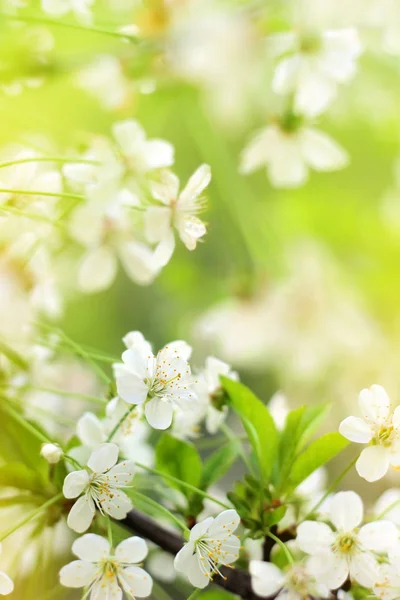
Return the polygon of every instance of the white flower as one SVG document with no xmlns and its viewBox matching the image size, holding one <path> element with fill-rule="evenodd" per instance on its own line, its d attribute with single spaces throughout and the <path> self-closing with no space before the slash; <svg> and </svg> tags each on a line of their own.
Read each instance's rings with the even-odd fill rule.
<svg viewBox="0 0 400 600">
<path fill-rule="evenodd" d="M 7 574 L 1 571 L 0 572 L 0 595 L 7 595 L 13 592 L 14 588 L 14 584 L 13 582 Z M 2 546 L 0 543 L 0 554 L 2 551 Z"/>
<path fill-rule="evenodd" d="M 149 284 L 162 268 L 155 251 L 136 239 L 132 217 L 133 210 L 141 204 L 136 195 L 127 189 L 119 189 L 115 187 L 114 182 L 104 182 L 90 186 L 86 189 L 87 201 L 76 208 L 71 216 L 69 227 L 71 235 L 87 249 L 81 260 L 78 275 L 78 281 L 81 290 L 88 293 L 98 292 L 108 288 L 116 277 L 118 264 L 116 258 L 120 259 L 127 274 L 132 280 L 140 284 Z M 91 224 L 89 229 L 87 223 Z"/>
<path fill-rule="evenodd" d="M 311 117 L 318 115 L 329 105 L 336 95 L 337 89 L 337 84 L 349 81 L 354 75 L 356 68 L 356 60 L 362 52 L 361 44 L 357 31 L 353 28 L 324 31 L 319 35 L 304 35 L 294 32 L 275 34 L 268 39 L 276 55 L 286 54 L 276 68 L 272 85 L 274 91 L 281 95 L 294 95 L 294 108 L 295 112 Z"/>
<path fill-rule="evenodd" d="M 118 395 L 129 404 L 145 404 L 145 415 L 150 425 L 156 429 L 167 429 L 172 423 L 174 407 L 183 406 L 196 398 L 192 389 L 194 382 L 192 378 L 189 364 L 184 357 L 187 347 L 177 346 L 173 343 L 164 347 L 156 356 L 149 352 L 148 345 L 139 343 L 125 351 L 122 355 L 123 364 L 114 365 Z"/>
<path fill-rule="evenodd" d="M 318 171 L 334 171 L 344 168 L 348 163 L 348 155 L 341 147 L 328 136 L 315 128 L 307 126 L 301 126 L 286 130 L 278 123 L 269 126 L 256 134 L 242 153 L 241 162 L 241 171 L 246 174 L 256 170 L 265 165 L 272 185 L 279 188 L 285 188 L 298 187 L 307 181 L 309 167 Z"/>
<path fill-rule="evenodd" d="M 129 97 L 130 93 L 129 83 L 124 75 L 121 63 L 114 55 L 101 55 L 96 57 L 94 61 L 79 71 L 76 80 L 79 86 L 99 100 L 104 108 L 110 110 L 121 108 Z"/>
<path fill-rule="evenodd" d="M 274 421 L 276 426 L 280 431 L 284 429 L 288 413 L 289 413 L 289 406 L 288 401 L 285 395 L 281 392 L 277 391 L 271 398 L 268 404 L 268 409 Z"/>
<path fill-rule="evenodd" d="M 72 552 L 79 558 L 60 569 L 60 581 L 62 585 L 72 588 L 88 588 L 84 596 L 90 600 L 111 599 L 121 600 L 124 592 L 130 598 L 150 596 L 152 588 L 152 579 L 148 573 L 139 566 L 146 556 L 148 551 L 146 542 L 138 537 L 131 537 L 122 541 L 113 551 L 105 538 L 94 534 L 86 534 L 75 541 L 72 547 Z"/>
<path fill-rule="evenodd" d="M 95 0 L 41 0 L 42 10 L 53 17 L 61 17 L 71 12 L 72 12 L 79 21 L 88 26 L 92 20 L 92 16 L 90 8 L 94 3 Z"/>
<path fill-rule="evenodd" d="M 201 195 L 210 182 L 211 178 L 211 171 L 208 165 L 203 164 L 196 171 L 189 180 L 185 188 L 179 193 L 180 182 L 176 175 L 165 169 L 160 175 L 160 181 L 151 183 L 150 187 L 153 197 L 160 202 L 161 206 L 150 206 L 145 213 L 145 234 L 150 243 L 164 242 L 166 254 L 165 261 L 168 261 L 174 249 L 175 244 L 172 226 L 176 227 L 180 238 L 189 250 L 194 250 L 199 239 L 206 234 L 206 226 L 196 215 L 204 208 L 204 200 Z"/>
<path fill-rule="evenodd" d="M 64 481 L 63 492 L 66 498 L 79 498 L 73 506 L 68 516 L 68 526 L 79 533 L 86 531 L 89 527 L 95 515 L 96 507 L 101 513 L 105 513 L 116 519 L 123 519 L 132 507 L 131 499 L 119 488 L 128 487 L 134 475 L 134 463 L 130 461 L 124 461 L 117 464 L 118 456 L 118 445 L 111 443 L 100 444 L 91 454 L 87 464 L 91 473 L 86 470 L 79 470 L 68 474 Z"/>
<path fill-rule="evenodd" d="M 375 503 L 373 513 L 375 516 L 375 518 L 380 518 L 378 517 L 384 512 L 384 518 L 393 522 L 398 526 L 400 526 L 400 489 L 392 488 L 384 491 Z"/>
<path fill-rule="evenodd" d="M 206 587 L 214 575 L 220 573 L 218 565 L 228 565 L 236 561 L 239 555 L 240 541 L 237 536 L 233 535 L 240 522 L 240 518 L 236 511 L 232 509 L 220 513 L 216 518 L 210 517 L 195 525 L 191 530 L 189 541 L 176 555 L 174 563 L 177 570 L 185 574 L 193 586 L 200 588 Z"/>
<path fill-rule="evenodd" d="M 301 600 L 308 597 L 327 598 L 331 594 L 327 586 L 317 582 L 313 576 L 308 571 L 306 565 L 298 564 L 289 565 L 288 569 L 283 571 L 274 564 L 265 562 L 260 560 L 251 560 L 249 567 L 252 588 L 255 594 L 261 597 L 274 596 L 282 600 Z"/>
<path fill-rule="evenodd" d="M 369 587 L 376 581 L 378 573 L 378 566 L 375 554 L 385 552 L 396 544 L 398 539 L 397 527 L 393 523 L 384 520 L 372 522 L 360 527 L 363 517 L 363 506 L 361 498 L 353 491 L 335 493 L 329 504 L 328 517 L 335 528 L 334 532 L 328 524 L 312 521 L 305 521 L 298 526 L 297 533 L 297 543 L 299 548 L 310 556 L 307 564 L 310 572 L 319 582 L 326 584 L 331 590 L 340 587 L 349 576 L 362 586 Z"/>
<path fill-rule="evenodd" d="M 358 400 L 362 418 L 354 417 L 348 417 L 341 422 L 339 430 L 344 437 L 355 443 L 371 444 L 362 451 L 356 465 L 358 474 L 369 482 L 375 481 L 383 477 L 390 466 L 400 467 L 400 405 L 393 410 L 389 397 L 383 387 L 379 385 L 374 385 L 369 389 L 365 389 L 360 392 Z"/>
<path fill-rule="evenodd" d="M 388 563 L 381 565 L 379 575 L 375 581 L 373 587 L 373 591 L 379 600 L 397 600 L 400 596 L 400 551 L 398 547 L 389 551 Z"/>
<path fill-rule="evenodd" d="M 62 449 L 56 444 L 48 443 L 42 444 L 40 455 L 51 464 L 55 464 L 59 462 L 63 455 Z"/>
<path fill-rule="evenodd" d="M 131 120 L 116 123 L 113 127 L 113 134 L 127 167 L 135 173 L 146 173 L 151 170 L 163 168 L 172 166 L 174 159 L 174 147 L 169 143 L 160 139 L 155 139 L 147 140 L 146 135 L 144 131 L 137 121 Z"/>
<path fill-rule="evenodd" d="M 205 410 L 205 423 L 207 431 L 211 434 L 215 434 L 227 417 L 228 408 L 225 404 L 221 406 L 221 402 L 224 398 L 224 392 L 221 387 L 220 376 L 222 375 L 231 379 L 237 380 L 238 376 L 236 372 L 232 371 L 230 365 L 210 355 L 206 360 L 204 369 L 198 378 L 198 382 L 196 386 L 196 392 L 200 403 L 204 402 Z"/>
</svg>

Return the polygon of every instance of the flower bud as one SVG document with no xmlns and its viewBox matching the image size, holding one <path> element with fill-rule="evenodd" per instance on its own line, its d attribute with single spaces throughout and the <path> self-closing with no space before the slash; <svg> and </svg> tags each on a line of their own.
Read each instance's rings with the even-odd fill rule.
<svg viewBox="0 0 400 600">
<path fill-rule="evenodd" d="M 63 451 L 58 445 L 50 443 L 46 443 L 42 445 L 40 455 L 51 464 L 55 464 L 59 462 L 63 455 Z"/>
</svg>

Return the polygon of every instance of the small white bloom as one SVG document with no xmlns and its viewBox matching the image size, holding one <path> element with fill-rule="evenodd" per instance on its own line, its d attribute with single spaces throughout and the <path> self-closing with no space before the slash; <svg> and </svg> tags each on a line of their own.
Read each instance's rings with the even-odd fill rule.
<svg viewBox="0 0 400 600">
<path fill-rule="evenodd" d="M 214 575 L 220 573 L 218 565 L 228 565 L 236 561 L 239 556 L 240 542 L 239 538 L 233 534 L 240 522 L 240 518 L 235 510 L 231 509 L 219 514 L 216 518 L 210 517 L 195 525 L 191 530 L 189 541 L 176 555 L 174 563 L 176 569 L 186 575 L 193 586 L 200 588 L 206 587 Z"/>
<path fill-rule="evenodd" d="M 289 406 L 288 401 L 285 395 L 281 392 L 277 391 L 271 398 L 268 404 L 268 409 L 274 421 L 276 426 L 280 431 L 284 429 L 286 421 L 287 416 L 289 412 Z"/>
<path fill-rule="evenodd" d="M 55 464 L 59 462 L 63 455 L 63 452 L 59 445 L 50 443 L 46 443 L 42 445 L 40 455 L 51 464 Z"/>
<path fill-rule="evenodd" d="M 377 598 L 381 600 L 397 600 L 400 596 L 400 551 L 398 547 L 389 551 L 388 563 L 380 565 L 379 576 L 375 581 L 373 586 L 373 590 Z"/>
<path fill-rule="evenodd" d="M 312 118 L 321 113 L 331 102 L 335 98 L 338 84 L 349 81 L 354 75 L 356 68 L 356 60 L 361 53 L 362 47 L 357 31 L 353 28 L 342 29 L 325 31 L 318 35 L 304 35 L 294 32 L 276 34 L 270 37 L 269 41 L 273 51 L 278 55 L 285 54 L 285 58 L 282 59 L 276 68 L 272 85 L 274 91 L 281 95 L 294 95 L 294 111 Z"/>
<path fill-rule="evenodd" d="M 64 481 L 63 492 L 66 498 L 79 498 L 72 507 L 67 520 L 69 527 L 79 533 L 86 531 L 89 527 L 95 515 L 96 507 L 101 513 L 105 513 L 116 519 L 124 519 L 132 506 L 131 499 L 120 489 L 129 486 L 134 474 L 134 461 L 124 461 L 117 464 L 118 458 L 118 445 L 111 443 L 102 443 L 91 454 L 87 464 L 89 470 L 79 470 L 68 474 Z"/>
<path fill-rule="evenodd" d="M 252 588 L 255 594 L 261 597 L 274 596 L 277 598 L 290 598 L 290 600 L 301 600 L 308 597 L 313 597 L 326 598 L 330 596 L 330 591 L 327 586 L 317 582 L 315 578 L 308 572 L 306 565 L 300 564 L 289 565 L 285 572 L 272 563 L 268 563 L 260 560 L 251 560 L 249 566 Z"/>
<path fill-rule="evenodd" d="M 186 355 L 187 347 L 177 346 L 173 343 L 164 347 L 156 356 L 149 352 L 148 345 L 139 343 L 125 351 L 122 355 L 123 364 L 114 365 L 118 395 L 128 403 L 141 405 L 145 402 L 145 415 L 150 425 L 156 429 L 167 429 L 171 424 L 175 407 L 184 406 L 190 401 L 194 400 L 193 381 L 189 364 L 182 355 Z"/>
<path fill-rule="evenodd" d="M 150 186 L 153 197 L 162 205 L 149 207 L 145 214 L 145 234 L 150 243 L 164 242 L 165 252 L 165 263 L 168 261 L 174 249 L 175 243 L 172 227 L 176 228 L 180 238 L 189 250 L 194 250 L 199 239 L 206 234 L 206 227 L 197 215 L 204 207 L 204 200 L 201 195 L 210 182 L 211 178 L 211 171 L 209 166 L 204 164 L 198 168 L 189 180 L 185 188 L 179 193 L 180 182 L 176 175 L 167 170 L 162 171 L 159 182 L 152 182 Z"/>
<path fill-rule="evenodd" d="M 76 78 L 77 85 L 92 95 L 99 100 L 104 108 L 110 110 L 121 108 L 128 99 L 131 93 L 131 89 L 122 69 L 121 63 L 114 55 L 100 55 L 91 63 L 80 70 Z"/>
<path fill-rule="evenodd" d="M 231 379 L 237 380 L 238 376 L 236 372 L 232 371 L 230 365 L 212 356 L 206 358 L 204 370 L 199 374 L 196 389 L 199 402 L 204 404 L 205 410 L 205 423 L 207 431 L 211 434 L 215 434 L 227 417 L 228 408 L 225 404 L 221 406 L 221 402 L 224 398 L 224 392 L 221 386 L 220 377 L 222 375 Z"/>
<path fill-rule="evenodd" d="M 334 171 L 344 168 L 348 163 L 348 155 L 342 148 L 327 135 L 313 127 L 297 125 L 292 129 L 277 123 L 269 126 L 256 134 L 242 153 L 241 160 L 241 171 L 246 174 L 254 171 L 265 165 L 272 185 L 278 188 L 287 188 L 298 187 L 307 181 L 309 167 L 318 171 Z"/>
<path fill-rule="evenodd" d="M 127 168 L 131 170 L 135 173 L 146 173 L 152 170 L 164 168 L 172 166 L 174 159 L 174 147 L 169 143 L 160 139 L 154 139 L 148 140 L 144 131 L 138 122 L 133 120 L 124 121 L 116 123 L 113 127 L 113 134 Z"/>
<path fill-rule="evenodd" d="M 360 527 L 363 517 L 363 506 L 361 498 L 353 491 L 335 493 L 329 504 L 328 517 L 335 529 L 324 523 L 312 521 L 305 521 L 298 526 L 297 533 L 297 543 L 299 548 L 310 556 L 307 563 L 310 573 L 319 581 L 332 589 L 340 587 L 349 576 L 362 586 L 371 587 L 378 577 L 378 571 L 377 554 L 386 551 L 397 544 L 398 540 L 397 528 L 392 522 L 383 520 L 369 523 Z"/>
<path fill-rule="evenodd" d="M 139 566 L 146 556 L 148 551 L 146 542 L 138 537 L 131 537 L 122 541 L 113 551 L 108 541 L 99 535 L 87 534 L 75 541 L 72 547 L 72 552 L 79 558 L 60 569 L 60 581 L 62 585 L 72 588 L 78 588 L 85 587 L 87 590 L 84 597 L 93 600 L 113 598 L 121 600 L 124 591 L 129 598 L 146 597 L 151 594 L 152 586 L 152 579 L 148 573 Z"/>
<path fill-rule="evenodd" d="M 349 416 L 340 423 L 339 430 L 343 436 L 353 442 L 370 445 L 362 451 L 356 465 L 358 474 L 369 482 L 375 481 L 383 477 L 390 466 L 400 467 L 400 405 L 393 410 L 390 399 L 382 386 L 374 385 L 369 389 L 365 389 L 360 392 L 358 400 L 362 418 Z"/>
<path fill-rule="evenodd" d="M 90 7 L 93 5 L 95 0 L 41 0 L 42 10 L 53 17 L 61 17 L 71 12 L 73 13 L 77 20 L 85 25 L 89 25 L 92 20 L 92 16 Z"/>
<path fill-rule="evenodd" d="M 10 577 L 5 573 L 1 571 L 0 572 L 0 595 L 7 595 L 13 592 L 14 588 L 14 584 Z M 0 555 L 2 551 L 2 546 L 0 543 Z"/>
</svg>

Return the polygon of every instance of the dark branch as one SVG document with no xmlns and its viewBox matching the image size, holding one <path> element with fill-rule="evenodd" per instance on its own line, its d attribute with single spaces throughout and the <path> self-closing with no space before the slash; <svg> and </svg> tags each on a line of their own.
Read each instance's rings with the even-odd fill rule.
<svg viewBox="0 0 400 600">
<path fill-rule="evenodd" d="M 136 510 L 131 510 L 122 524 L 130 530 L 148 539 L 165 551 L 174 555 L 182 548 L 184 541 L 180 536 L 164 528 L 147 516 Z M 239 569 L 230 569 L 222 566 L 221 570 L 223 577 L 217 576 L 213 579 L 213 583 L 234 594 L 239 596 L 245 600 L 259 600 L 258 596 L 253 593 L 251 587 L 251 583 L 249 574 Z"/>
</svg>

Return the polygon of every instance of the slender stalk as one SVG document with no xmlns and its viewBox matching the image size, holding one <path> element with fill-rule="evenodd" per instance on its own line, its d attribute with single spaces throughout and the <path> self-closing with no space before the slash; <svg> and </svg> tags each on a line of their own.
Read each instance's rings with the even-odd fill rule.
<svg viewBox="0 0 400 600">
<path fill-rule="evenodd" d="M 133 411 L 136 407 L 136 405 L 132 405 L 129 409 L 122 417 L 115 426 L 110 433 L 106 441 L 109 442 L 111 441 L 117 432 L 120 426 L 122 425 L 126 418 L 130 417 L 129 416 Z"/>
<path fill-rule="evenodd" d="M 282 549 L 285 554 L 286 558 L 287 558 L 289 563 L 291 564 L 295 563 L 292 555 L 290 551 L 284 542 L 281 540 L 270 531 L 268 531 L 267 535 L 277 543 Z"/>
<path fill-rule="evenodd" d="M 108 516 L 107 523 L 107 533 L 108 541 L 110 545 L 111 548 L 113 548 L 113 542 L 112 525 L 111 520 Z"/>
<path fill-rule="evenodd" d="M 229 510 L 232 507 L 222 502 L 200 489 L 175 477 L 149 467 L 141 463 L 137 462 L 136 463 L 137 466 L 149 472 L 169 480 L 180 485 L 181 487 L 185 487 L 190 490 L 200 495 L 205 498 L 207 498 L 222 507 Z"/>
<path fill-rule="evenodd" d="M 38 516 L 50 507 L 58 502 L 63 498 L 63 494 L 61 493 L 50 499 L 40 507 L 32 511 L 15 525 L 2 534 L 0 536 L 0 542 L 5 539 L 24 525 L 26 524 L 37 516 Z"/>
<path fill-rule="evenodd" d="M 397 507 L 400 503 L 400 499 L 397 499 L 397 500 L 393 502 L 380 513 L 374 520 L 380 520 L 388 513 L 393 509 Z"/>
<path fill-rule="evenodd" d="M 21 164 L 29 163 L 44 162 L 52 162 L 64 164 L 69 163 L 77 163 L 90 164 L 94 165 L 96 164 L 100 164 L 99 161 L 88 159 L 76 158 L 54 157 L 41 157 L 30 157 L 12 160 L 4 162 L 0 162 L 0 169 L 3 168 Z"/>
<path fill-rule="evenodd" d="M 31 385 L 27 385 L 22 389 L 30 389 L 44 392 L 68 397 L 73 397 L 87 401 L 103 405 L 107 403 L 107 399 L 99 398 L 94 396 L 73 392 L 68 391 L 50 387 L 46 387 Z"/>
<path fill-rule="evenodd" d="M 47 223 L 55 227 L 58 227 L 62 229 L 65 229 L 64 225 L 58 221 L 53 220 L 40 214 L 34 213 L 27 211 L 23 211 L 11 206 L 2 205 L 0 208 L 1 211 L 23 217 L 33 220 Z"/>
<path fill-rule="evenodd" d="M 39 17 L 28 15 L 12 15 L 4 12 L 0 12 L 0 15 L 11 20 L 29 23 L 35 23 L 64 28 L 73 29 L 78 31 L 94 33 L 110 36 L 138 43 L 139 40 L 135 36 L 120 32 L 106 29 L 100 27 L 86 26 L 78 24 L 61 21 L 43 17 Z"/>
<path fill-rule="evenodd" d="M 202 591 L 201 589 L 196 589 L 188 598 L 188 600 L 195 600 L 199 596 Z"/>
<path fill-rule="evenodd" d="M 240 436 L 236 436 L 228 426 L 224 422 L 220 428 L 229 441 L 234 444 L 238 447 L 238 454 L 249 473 L 255 476 L 255 471 L 248 456 L 246 454 L 244 450 L 240 440 Z"/>
<path fill-rule="evenodd" d="M 172 521 L 181 529 L 187 534 L 191 533 L 186 525 L 171 512 L 162 505 L 157 502 L 151 498 L 141 493 L 136 490 L 131 490 L 130 494 L 146 503 L 150 506 L 156 509 L 160 513 L 164 514 L 166 516 Z"/>
<path fill-rule="evenodd" d="M 356 457 L 333 482 L 326 491 L 322 497 L 303 519 L 299 522 L 302 522 L 310 518 L 315 511 L 319 508 L 326 499 L 336 488 L 343 479 L 355 464 L 359 457 Z"/>
<path fill-rule="evenodd" d="M 81 200 L 84 199 L 84 196 L 79 194 L 64 192 L 51 192 L 32 190 L 20 189 L 0 188 L 0 193 L 14 194 L 21 195 L 26 195 L 41 196 L 62 198 L 77 199 Z"/>
<path fill-rule="evenodd" d="M 39 430 L 35 427 L 13 408 L 8 400 L 4 399 L 5 401 L 2 405 L 2 409 L 8 414 L 17 422 L 33 435 L 40 441 L 43 443 L 51 443 L 51 441 Z"/>
</svg>

